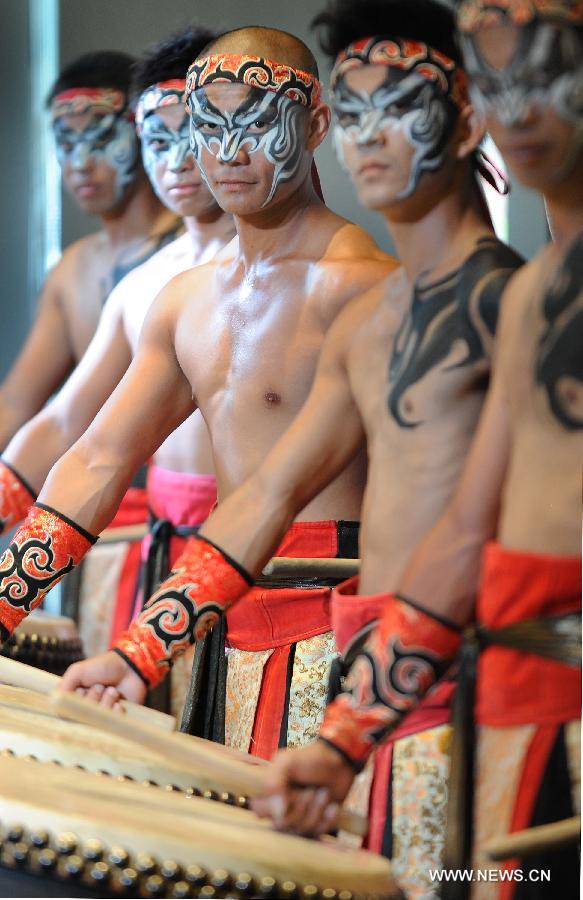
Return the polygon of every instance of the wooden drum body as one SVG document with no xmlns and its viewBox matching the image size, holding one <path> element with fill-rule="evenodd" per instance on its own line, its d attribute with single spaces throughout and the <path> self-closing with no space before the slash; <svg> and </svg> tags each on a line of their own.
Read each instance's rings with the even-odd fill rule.
<svg viewBox="0 0 583 900">
<path fill-rule="evenodd" d="M 361 900 L 399 897 L 399 893 L 391 878 L 389 861 L 363 851 L 346 851 L 332 839 L 318 842 L 276 833 L 249 811 L 115 779 L 37 761 L 4 756 L 0 770 L 0 886 L 5 878 L 17 896 L 19 876 L 28 896 L 50 896 L 46 889 L 47 881 L 59 883 L 60 895 L 108 897 L 114 896 L 173 897 L 247 897 L 286 898 L 290 900 Z"/>
<path fill-rule="evenodd" d="M 49 615 L 37 610 L 22 622 L 0 651 L 1 655 L 61 676 L 72 663 L 84 658 L 83 647 L 73 620 L 65 617 Z"/>
</svg>

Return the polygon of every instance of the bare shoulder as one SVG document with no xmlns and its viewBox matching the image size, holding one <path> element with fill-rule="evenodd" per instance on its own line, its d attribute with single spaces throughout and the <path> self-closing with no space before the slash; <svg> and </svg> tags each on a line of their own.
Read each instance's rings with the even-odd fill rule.
<svg viewBox="0 0 583 900">
<path fill-rule="evenodd" d="M 338 353 L 344 355 L 350 350 L 358 347 L 363 339 L 369 347 L 379 336 L 384 340 L 391 337 L 398 327 L 402 315 L 403 285 L 403 269 L 398 266 L 378 280 L 369 288 L 348 301 L 338 313 L 330 328 L 326 341 L 330 345 L 334 345 Z"/>
<path fill-rule="evenodd" d="M 501 305 L 501 318 L 498 333 L 502 340 L 506 334 L 523 323 L 525 315 L 534 310 L 550 274 L 557 262 L 556 248 L 551 245 L 547 245 L 531 260 L 518 269 L 509 280 L 503 295 L 503 301 Z"/>
<path fill-rule="evenodd" d="M 316 272 L 313 283 L 315 288 L 322 316 L 326 319 L 336 316 L 346 303 L 367 293 L 370 289 L 384 281 L 399 265 L 396 259 L 381 250 L 371 236 L 357 226 L 346 222 L 335 234 L 329 244 L 325 253 L 316 263 Z"/>
</svg>

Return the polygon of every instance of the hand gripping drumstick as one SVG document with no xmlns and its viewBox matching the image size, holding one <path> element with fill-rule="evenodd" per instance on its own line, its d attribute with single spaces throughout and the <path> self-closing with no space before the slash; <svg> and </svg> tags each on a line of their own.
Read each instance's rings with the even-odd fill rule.
<svg viewBox="0 0 583 900">
<path fill-rule="evenodd" d="M 162 756 L 167 761 L 194 769 L 212 766 L 225 791 L 249 797 L 261 795 L 265 791 L 267 775 L 265 766 L 256 767 L 232 757 L 216 752 L 216 746 L 210 742 L 186 741 L 184 735 L 164 733 L 144 721 L 128 719 L 83 697 L 72 694 L 54 693 L 49 700 L 57 715 L 94 727 L 137 743 Z M 341 809 L 337 826 L 342 830 L 362 837 L 366 834 L 367 824 L 364 818 Z"/>
<path fill-rule="evenodd" d="M 58 688 L 61 679 L 55 675 L 14 660 L 0 656 L 0 683 L 5 683 L 17 687 L 25 688 L 43 694 L 50 694 Z M 125 700 L 120 701 L 123 710 L 130 719 L 149 723 L 166 732 L 172 732 L 175 728 L 176 722 L 175 717 Z"/>
</svg>

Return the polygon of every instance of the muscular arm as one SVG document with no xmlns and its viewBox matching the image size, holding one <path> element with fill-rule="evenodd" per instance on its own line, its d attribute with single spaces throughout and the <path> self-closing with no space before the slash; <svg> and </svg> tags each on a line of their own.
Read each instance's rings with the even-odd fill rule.
<svg viewBox="0 0 583 900">
<path fill-rule="evenodd" d="M 0 449 L 4 448 L 20 427 L 39 411 L 50 396 L 59 386 L 75 364 L 75 360 L 67 322 L 60 301 L 60 286 L 61 270 L 59 265 L 48 276 L 40 298 L 37 316 L 20 354 L 0 387 Z"/>
<path fill-rule="evenodd" d="M 36 491 L 40 490 L 52 466 L 86 430 L 120 380 L 130 364 L 132 355 L 125 331 L 123 320 L 122 296 L 113 291 L 105 307 L 96 334 L 82 359 L 64 386 L 45 408 L 19 430 L 8 445 L 3 457 Z"/>
<path fill-rule="evenodd" d="M 360 415 L 354 401 L 345 365 L 345 348 L 350 335 L 351 317 L 341 315 L 330 331 L 323 346 L 312 389 L 302 409 L 290 427 L 268 455 L 258 471 L 224 501 L 209 518 L 201 530 L 201 534 L 222 548 L 250 573 L 258 574 L 277 546 L 286 530 L 299 512 L 343 471 L 361 446 L 364 436 Z"/>
<path fill-rule="evenodd" d="M 178 363 L 175 352 L 171 297 L 172 287 L 161 293 L 144 326 L 137 354 L 124 377 L 85 433 L 51 470 L 38 501 L 58 510 L 91 533 L 98 534 L 110 521 L 134 473 L 173 431 L 196 407 L 191 388 Z"/>
<path fill-rule="evenodd" d="M 502 491 L 511 449 L 511 420 L 507 397 L 507 385 L 513 369 L 506 364 L 517 336 L 512 327 L 512 299 L 507 297 L 509 313 L 503 312 L 494 366 L 494 374 L 477 432 L 456 491 L 447 509 L 413 554 L 396 593 L 385 604 L 383 616 L 355 656 L 346 684 L 348 690 L 329 705 L 320 735 L 356 766 L 362 764 L 375 745 L 385 737 L 414 706 L 449 665 L 459 646 L 461 628 L 473 618 L 481 555 L 485 542 L 495 536 Z"/>
</svg>

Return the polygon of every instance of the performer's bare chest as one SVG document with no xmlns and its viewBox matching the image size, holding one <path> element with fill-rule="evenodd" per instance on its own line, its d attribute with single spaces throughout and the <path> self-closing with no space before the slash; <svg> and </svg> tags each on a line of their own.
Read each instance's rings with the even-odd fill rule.
<svg viewBox="0 0 583 900">
<path fill-rule="evenodd" d="M 249 291 L 219 300 L 207 313 L 203 323 L 192 324 L 193 339 L 187 348 L 183 330 L 179 343 L 181 363 L 193 388 L 193 393 L 208 425 L 218 416 L 255 418 L 263 415 L 280 419 L 282 415 L 291 418 L 299 411 L 309 392 L 325 333 L 325 329 L 311 296 L 301 291 L 294 293 L 282 284 L 269 298 L 262 292 L 255 295 Z"/>
</svg>

